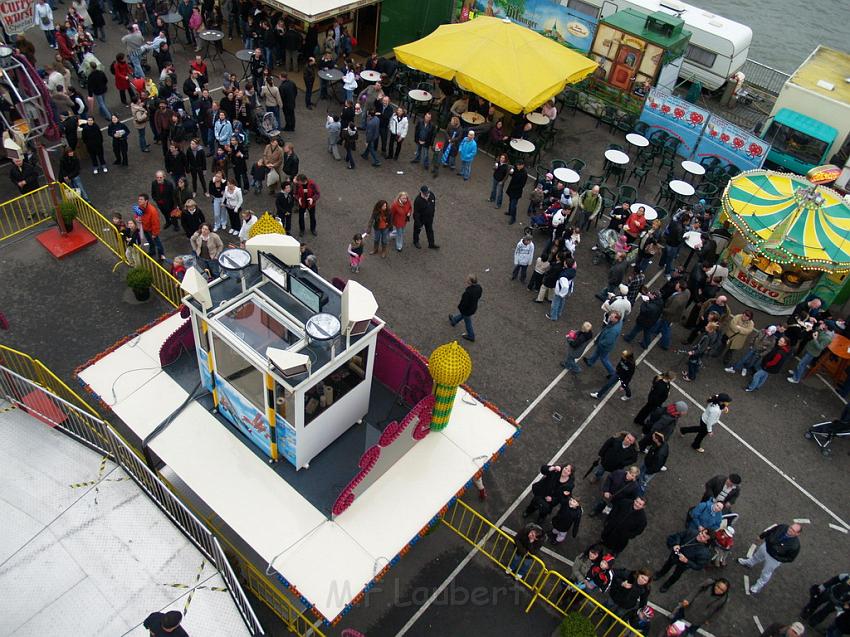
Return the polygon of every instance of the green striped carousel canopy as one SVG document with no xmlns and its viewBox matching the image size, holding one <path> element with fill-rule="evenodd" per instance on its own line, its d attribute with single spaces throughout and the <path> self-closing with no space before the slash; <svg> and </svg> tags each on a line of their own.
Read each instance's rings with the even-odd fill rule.
<svg viewBox="0 0 850 637">
<path fill-rule="evenodd" d="M 814 185 L 801 175 L 762 170 L 744 172 L 731 179 L 723 195 L 722 204 L 732 222 L 758 252 L 774 262 L 797 265 L 801 268 L 837 272 L 850 270 L 850 208 L 838 193 L 828 188 Z"/>
</svg>

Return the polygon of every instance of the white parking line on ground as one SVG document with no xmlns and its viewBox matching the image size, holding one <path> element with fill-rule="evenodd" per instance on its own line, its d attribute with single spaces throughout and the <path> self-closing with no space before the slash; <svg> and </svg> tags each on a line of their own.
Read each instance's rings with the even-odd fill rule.
<svg viewBox="0 0 850 637">
<path fill-rule="evenodd" d="M 849 533 L 847 529 L 839 526 L 832 523 L 829 523 L 829 527 L 833 529 L 843 533 L 845 534 Z"/>
<path fill-rule="evenodd" d="M 760 621 L 758 616 L 754 615 L 753 620 L 755 624 L 759 634 L 762 634 L 764 631 L 763 627 Z"/>
<path fill-rule="evenodd" d="M 778 474 L 791 484 L 835 521 L 846 529 L 850 529 L 850 525 L 825 505 L 806 489 L 748 442 L 728 426 L 721 421 L 717 423 L 741 444 L 749 450 Z M 696 400 L 679 385 L 673 381 L 672 386 L 684 396 L 688 400 L 696 406 L 703 410 L 704 405 Z M 648 367 L 653 370 L 656 374 L 661 372 L 651 362 L 645 361 Z"/>
</svg>

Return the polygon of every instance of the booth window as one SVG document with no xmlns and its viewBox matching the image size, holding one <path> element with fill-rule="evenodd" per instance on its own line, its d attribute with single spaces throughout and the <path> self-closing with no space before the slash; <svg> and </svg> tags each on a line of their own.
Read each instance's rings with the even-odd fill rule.
<svg viewBox="0 0 850 637">
<path fill-rule="evenodd" d="M 243 397 L 260 410 L 265 410 L 263 373 L 229 345 L 213 333 L 212 340 L 214 348 L 215 366 L 216 373 L 233 386 Z"/>
<path fill-rule="evenodd" d="M 773 150 L 784 153 L 802 162 L 815 165 L 819 163 L 827 148 L 828 143 L 810 136 L 802 132 L 790 128 L 774 120 L 764 136 L 764 140 L 772 145 Z"/>
<path fill-rule="evenodd" d="M 335 370 L 317 384 L 306 391 L 304 396 L 305 426 L 361 383 L 365 379 L 367 362 L 369 355 L 369 348 L 367 347 L 351 357 L 345 364 Z"/>
<path fill-rule="evenodd" d="M 687 50 L 685 57 L 690 61 L 710 69 L 714 65 L 717 55 L 716 53 L 690 43 Z"/>
<path fill-rule="evenodd" d="M 590 3 L 583 0 L 569 0 L 567 6 L 571 9 L 575 10 L 576 12 L 584 14 L 594 19 L 596 19 L 598 15 L 598 9 Z"/>
</svg>

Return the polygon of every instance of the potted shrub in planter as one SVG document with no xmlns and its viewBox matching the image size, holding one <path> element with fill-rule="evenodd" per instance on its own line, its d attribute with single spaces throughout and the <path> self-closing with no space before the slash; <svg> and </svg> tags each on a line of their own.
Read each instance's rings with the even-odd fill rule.
<svg viewBox="0 0 850 637">
<path fill-rule="evenodd" d="M 149 299 L 150 295 L 150 289 L 152 282 L 152 275 L 145 269 L 137 267 L 129 270 L 126 278 L 127 286 L 132 289 L 136 299 L 140 301 L 145 301 Z"/>
<path fill-rule="evenodd" d="M 67 231 L 69 232 L 73 230 L 73 222 L 77 215 L 77 210 L 75 206 L 71 201 L 66 200 L 59 203 L 59 213 L 63 219 Z"/>
<path fill-rule="evenodd" d="M 577 612 L 572 612 L 566 616 L 559 628 L 559 633 L 561 637 L 596 637 L 597 634 L 593 624 L 589 618 Z"/>
</svg>

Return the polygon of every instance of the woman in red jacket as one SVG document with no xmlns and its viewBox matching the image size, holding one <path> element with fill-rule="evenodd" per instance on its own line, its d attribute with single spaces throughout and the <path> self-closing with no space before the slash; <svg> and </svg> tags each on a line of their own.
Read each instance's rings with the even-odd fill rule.
<svg viewBox="0 0 850 637">
<path fill-rule="evenodd" d="M 127 61 L 124 53 L 118 53 L 114 62 L 110 65 L 110 70 L 114 77 L 115 88 L 119 91 L 122 104 L 128 106 L 130 102 L 128 96 L 128 92 L 130 88 L 130 81 L 132 77 L 132 70 Z"/>
<path fill-rule="evenodd" d="M 63 25 L 58 28 L 56 32 L 55 37 L 59 55 L 61 56 L 63 62 L 71 65 L 75 71 L 79 70 L 78 64 L 74 54 L 74 49 L 75 45 L 67 32 L 67 27 Z"/>
<path fill-rule="evenodd" d="M 404 244 L 404 230 L 411 216 L 412 205 L 406 192 L 401 191 L 391 205 L 392 228 L 395 233 L 395 244 L 397 252 L 401 252 Z"/>
</svg>

